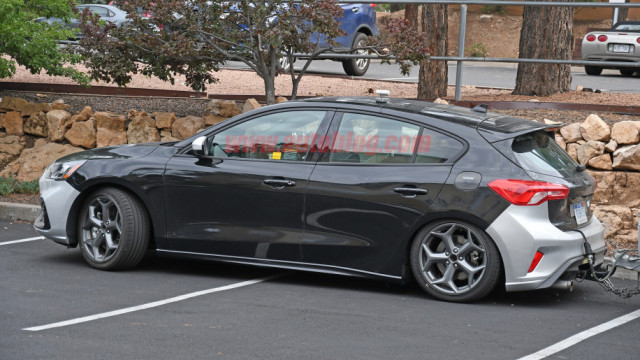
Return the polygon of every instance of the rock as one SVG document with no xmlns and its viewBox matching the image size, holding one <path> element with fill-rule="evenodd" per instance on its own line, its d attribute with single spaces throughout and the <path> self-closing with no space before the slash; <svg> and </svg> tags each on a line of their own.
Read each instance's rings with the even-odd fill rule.
<svg viewBox="0 0 640 360">
<path fill-rule="evenodd" d="M 33 148 L 23 150 L 19 158 L 7 165 L 5 169 L 0 172 L 0 177 L 14 176 L 19 181 L 30 181 L 37 180 L 51 163 L 61 157 L 69 154 L 81 151 L 82 149 L 68 145 L 63 145 L 54 143 L 50 143 L 47 139 L 37 139 Z"/>
<path fill-rule="evenodd" d="M 203 118 L 204 121 L 206 126 L 210 126 L 215 125 L 219 123 L 228 119 L 229 118 L 208 114 L 210 115 L 205 115 Z"/>
<path fill-rule="evenodd" d="M 557 133 L 554 135 L 556 143 L 564 150 L 566 150 L 566 143 L 564 139 L 560 134 Z"/>
<path fill-rule="evenodd" d="M 137 143 L 156 142 L 160 141 L 159 133 L 155 125 L 155 120 L 148 116 L 146 112 L 142 112 L 135 115 L 128 126 L 127 135 L 128 143 L 131 144 Z"/>
<path fill-rule="evenodd" d="M 611 155 L 608 153 L 591 158 L 588 162 L 587 165 L 590 167 L 601 170 L 612 170 L 612 166 Z"/>
<path fill-rule="evenodd" d="M 9 136 L 0 137 L 0 163 L 4 163 L 10 160 L 14 157 L 20 154 L 24 147 L 20 137 L 16 135 L 7 135 Z"/>
<path fill-rule="evenodd" d="M 244 113 L 257 109 L 259 109 L 261 106 L 256 99 L 252 98 L 248 99 L 247 99 L 243 107 L 242 112 L 243 113 Z"/>
<path fill-rule="evenodd" d="M 161 112 L 155 114 L 156 127 L 160 129 L 170 130 L 172 125 L 176 119 L 176 117 L 175 113 L 165 113 Z"/>
<path fill-rule="evenodd" d="M 594 208 L 593 215 L 604 224 L 605 232 L 605 238 L 609 238 L 622 232 L 628 232 L 634 227 L 633 216 L 631 209 L 625 206 L 615 205 L 611 205 L 605 206 L 601 205 Z"/>
<path fill-rule="evenodd" d="M 614 140 L 610 140 L 605 146 L 605 151 L 612 153 L 616 150 L 618 145 L 616 141 Z"/>
<path fill-rule="evenodd" d="M 634 208 L 640 207 L 640 197 L 637 196 L 640 191 L 640 173 L 635 172 L 613 171 L 595 171 L 587 170 L 597 181 L 597 186 L 592 203 L 599 205 L 619 205 Z"/>
<path fill-rule="evenodd" d="M 70 106 L 72 105 L 64 104 L 64 103 L 62 99 L 59 99 L 50 104 L 50 108 L 49 111 L 54 110 L 66 110 L 72 107 Z M 60 102 L 57 101 L 62 101 Z"/>
<path fill-rule="evenodd" d="M 11 111 L 6 113 L 2 120 L 2 124 L 7 134 L 12 135 L 24 135 L 23 122 L 23 118 L 20 112 L 15 111 Z"/>
<path fill-rule="evenodd" d="M 64 137 L 65 133 L 69 126 L 70 122 L 71 114 L 64 110 L 53 110 L 46 113 L 46 117 L 49 131 L 49 138 L 53 141 L 61 141 Z"/>
<path fill-rule="evenodd" d="M 613 162 L 613 168 L 619 170 L 633 170 L 640 171 L 640 145 L 630 145 L 617 149 L 613 154 L 614 157 Z"/>
<path fill-rule="evenodd" d="M 614 124 L 611 131 L 611 139 L 615 140 L 619 144 L 634 144 L 640 142 L 640 132 L 637 126 L 634 121 L 621 121 Z"/>
<path fill-rule="evenodd" d="M 577 156 L 579 164 L 588 164 L 589 160 L 604 153 L 604 143 L 597 141 L 590 140 L 583 144 L 578 147 L 577 152 Z"/>
<path fill-rule="evenodd" d="M 137 117 L 148 117 L 148 113 L 145 111 L 144 110 L 140 111 L 134 110 L 130 110 L 127 116 L 129 120 L 131 120 Z"/>
<path fill-rule="evenodd" d="M 287 98 L 280 96 L 275 99 L 275 104 L 284 103 L 282 102 L 287 102 L 288 100 Z"/>
<path fill-rule="evenodd" d="M 231 100 L 222 100 L 224 101 L 220 101 L 220 110 L 219 115 L 225 117 L 232 117 L 241 113 L 235 101 Z"/>
<path fill-rule="evenodd" d="M 570 125 L 562 127 L 560 130 L 560 133 L 566 141 L 568 143 L 572 143 L 582 139 L 582 136 L 580 132 L 580 123 L 575 123 Z"/>
<path fill-rule="evenodd" d="M 540 100 L 538 99 L 531 99 L 527 101 L 531 102 L 540 102 Z"/>
<path fill-rule="evenodd" d="M 577 153 L 580 146 L 579 144 L 575 143 L 569 143 L 568 145 L 567 143 L 567 148 L 566 150 L 569 155 L 576 161 L 578 161 Z"/>
<path fill-rule="evenodd" d="M 479 22 L 482 23 L 489 23 L 493 20 L 493 16 L 492 15 L 484 14 L 479 17 Z"/>
<path fill-rule="evenodd" d="M 561 124 L 561 122 L 555 121 L 548 119 L 544 118 L 546 119 L 543 119 L 544 124 L 549 125 L 554 125 Z"/>
<path fill-rule="evenodd" d="M 610 138 L 611 130 L 609 126 L 597 115 L 591 113 L 586 119 L 580 126 L 580 132 L 582 136 L 585 140 L 591 140 L 608 142 Z"/>
<path fill-rule="evenodd" d="M 94 116 L 98 130 L 109 130 L 117 132 L 125 132 L 125 124 L 126 120 L 124 116 L 109 112 L 95 112 Z M 126 133 L 125 136 L 126 139 Z"/>
<path fill-rule="evenodd" d="M 204 128 L 204 121 L 202 118 L 194 116 L 189 116 L 180 118 L 175 121 L 172 126 L 172 137 L 179 139 L 184 139 L 189 137 L 193 135 L 203 128 Z"/>
<path fill-rule="evenodd" d="M 575 91 L 578 92 L 582 92 L 584 88 L 582 85 L 577 85 Z"/>
<path fill-rule="evenodd" d="M 49 133 L 46 115 L 44 112 L 39 112 L 39 113 L 32 115 L 26 120 L 24 122 L 23 128 L 25 133 L 34 135 L 42 137 L 47 137 Z"/>
<path fill-rule="evenodd" d="M 220 115 L 220 104 L 221 100 L 217 99 L 213 99 L 207 104 L 206 111 L 209 113 L 215 115 Z"/>
<path fill-rule="evenodd" d="M 126 144 L 127 142 L 127 134 L 124 130 L 115 130 L 107 128 L 98 128 L 96 135 L 96 147 L 101 147 L 117 145 Z"/>
<path fill-rule="evenodd" d="M 164 142 L 171 141 L 179 141 L 180 139 L 175 138 L 171 135 L 171 131 L 165 130 L 161 130 L 160 133 L 160 141 Z"/>
<path fill-rule="evenodd" d="M 27 117 L 37 113 L 41 111 L 46 112 L 50 110 L 50 105 L 45 103 L 30 103 L 23 99 L 10 97 L 4 97 L 0 103 L 0 111 L 15 111 L 20 112 L 22 116 Z"/>
<path fill-rule="evenodd" d="M 91 107 L 89 106 L 85 106 L 81 111 L 80 113 L 71 117 L 71 123 L 87 121 L 88 120 L 93 116 L 93 112 Z"/>
<path fill-rule="evenodd" d="M 438 104 L 450 105 L 449 104 L 449 102 L 443 99 L 439 98 L 438 98 L 434 100 L 433 103 Z"/>
<path fill-rule="evenodd" d="M 88 120 L 81 122 L 74 122 L 69 130 L 65 133 L 65 137 L 72 145 L 77 146 L 81 146 L 85 148 L 92 148 L 96 146 L 96 122 L 94 117 Z"/>
</svg>

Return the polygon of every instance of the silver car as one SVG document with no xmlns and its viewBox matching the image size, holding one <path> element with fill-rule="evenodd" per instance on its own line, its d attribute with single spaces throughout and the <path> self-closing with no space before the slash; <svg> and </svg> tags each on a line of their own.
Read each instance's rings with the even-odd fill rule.
<svg viewBox="0 0 640 360">
<path fill-rule="evenodd" d="M 126 12 L 121 10 L 114 6 L 98 4 L 84 4 L 76 6 L 81 14 L 87 8 L 91 13 L 99 15 L 102 20 L 113 23 L 118 27 L 128 21 Z M 70 29 L 77 29 L 81 21 L 77 18 L 73 18 L 65 23 L 63 19 L 53 17 L 51 18 L 40 18 L 35 21 L 38 22 L 46 22 L 50 24 L 58 23 L 59 24 Z M 75 38 L 80 38 L 82 35 L 78 32 Z"/>
<path fill-rule="evenodd" d="M 602 61 L 629 62 L 640 62 L 640 21 L 626 21 L 617 23 L 609 31 L 596 31 L 587 33 L 584 38 L 582 44 L 581 55 L 583 60 Z M 585 72 L 589 75 L 600 75 L 604 68 L 611 69 L 618 69 L 623 76 L 632 76 L 634 72 L 640 72 L 640 68 L 636 67 L 604 66 L 585 66 Z"/>
</svg>

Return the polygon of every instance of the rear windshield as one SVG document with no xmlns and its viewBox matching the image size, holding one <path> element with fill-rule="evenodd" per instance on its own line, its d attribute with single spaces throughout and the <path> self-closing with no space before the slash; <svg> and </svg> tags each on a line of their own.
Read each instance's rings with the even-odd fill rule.
<svg viewBox="0 0 640 360">
<path fill-rule="evenodd" d="M 622 23 L 624 24 L 619 24 L 613 27 L 613 30 L 622 31 L 636 32 L 640 32 L 640 23 L 634 24 L 636 23 Z"/>
<path fill-rule="evenodd" d="M 565 152 L 547 132 L 535 132 L 519 136 L 513 139 L 511 148 L 516 160 L 523 169 L 551 176 L 560 177 L 572 176 L 578 164 Z"/>
</svg>

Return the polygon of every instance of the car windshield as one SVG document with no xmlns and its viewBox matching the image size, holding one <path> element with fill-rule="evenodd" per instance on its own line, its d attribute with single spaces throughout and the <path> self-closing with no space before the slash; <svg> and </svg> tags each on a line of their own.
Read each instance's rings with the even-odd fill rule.
<svg viewBox="0 0 640 360">
<path fill-rule="evenodd" d="M 617 24 L 613 29 L 613 30 L 620 31 L 639 32 L 640 32 L 640 23 L 635 24 L 631 24 L 628 23 L 624 24 Z"/>
<path fill-rule="evenodd" d="M 578 164 L 545 132 L 540 131 L 519 136 L 513 140 L 512 147 L 513 152 L 520 166 L 526 170 L 557 177 L 563 177 L 570 176 L 575 170 Z"/>
</svg>

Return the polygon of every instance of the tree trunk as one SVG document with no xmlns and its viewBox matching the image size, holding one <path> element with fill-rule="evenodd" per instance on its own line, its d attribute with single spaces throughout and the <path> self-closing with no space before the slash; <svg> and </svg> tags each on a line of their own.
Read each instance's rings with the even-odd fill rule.
<svg viewBox="0 0 640 360">
<path fill-rule="evenodd" d="M 567 7 L 524 7 L 523 22 L 519 46 L 519 58 L 571 60 L 573 50 L 573 8 Z M 531 64 L 519 63 L 518 68 L 515 87 L 513 94 L 517 95 L 542 96 L 547 96 L 562 92 L 570 91 L 571 81 L 571 74 L 570 65 L 542 64 Z"/>
<path fill-rule="evenodd" d="M 267 76 L 263 77 L 264 82 L 265 86 L 265 90 L 266 104 L 270 105 L 275 103 L 275 82 L 274 80 L 275 76 L 271 75 L 272 76 Z"/>
<path fill-rule="evenodd" d="M 391 3 L 390 6 L 390 11 L 392 12 L 396 12 L 403 9 L 403 4 L 397 3 Z"/>
<path fill-rule="evenodd" d="M 422 31 L 430 35 L 428 42 L 431 56 L 446 56 L 448 53 L 448 9 L 447 5 L 439 4 L 424 4 L 422 8 Z M 430 61 L 421 63 L 419 72 L 418 93 L 418 98 L 429 99 L 433 99 L 447 96 L 447 91 L 448 81 L 447 62 L 443 61 Z"/>
<path fill-rule="evenodd" d="M 409 24 L 413 29 L 417 29 L 418 25 L 418 5 L 416 4 L 406 4 L 405 9 L 405 18 L 409 23 Z"/>
<path fill-rule="evenodd" d="M 629 8 L 619 8 L 618 15 L 618 22 L 625 21 L 627 20 Z M 625 0 L 625 3 L 629 3 L 630 2 L 629 0 Z M 614 25 L 616 24 L 611 24 Z"/>
</svg>

